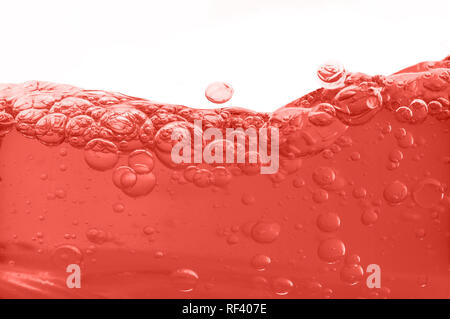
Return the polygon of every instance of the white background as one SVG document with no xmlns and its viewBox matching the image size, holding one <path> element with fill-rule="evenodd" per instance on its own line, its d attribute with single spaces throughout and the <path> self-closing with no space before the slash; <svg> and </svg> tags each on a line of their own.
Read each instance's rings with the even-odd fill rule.
<svg viewBox="0 0 450 319">
<path fill-rule="evenodd" d="M 23 82 L 29 80 L 43 80 L 70 84 L 89 89 L 111 90 L 163 102 L 177 103 L 204 108 L 214 107 L 204 96 L 204 90 L 210 82 L 223 80 L 235 87 L 235 96 L 226 106 L 238 106 L 264 111 L 271 111 L 319 87 L 315 72 L 317 66 L 329 60 L 339 60 L 348 70 L 376 74 L 389 74 L 413 64 L 427 60 L 439 60 L 450 54 L 450 1 L 428 1 L 278 0 L 178 0 L 144 1 L 131 0 L 22 1 L 0 1 L 0 82 Z"/>
</svg>

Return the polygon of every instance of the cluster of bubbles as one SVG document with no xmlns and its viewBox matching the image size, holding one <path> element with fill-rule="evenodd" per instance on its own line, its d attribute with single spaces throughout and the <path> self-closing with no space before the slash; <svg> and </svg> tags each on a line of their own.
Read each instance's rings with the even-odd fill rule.
<svg viewBox="0 0 450 319">
<path fill-rule="evenodd" d="M 114 169 L 112 178 L 114 185 L 120 189 L 126 194 L 133 197 L 142 196 L 149 194 L 152 191 L 156 184 L 156 178 L 153 172 L 154 162 L 153 155 L 149 152 L 145 150 L 136 150 L 128 155 L 128 166 L 119 166 Z"/>
<path fill-rule="evenodd" d="M 433 116 L 439 120 L 445 120 L 450 118 L 450 111 L 449 109 L 450 101 L 443 97 L 440 97 L 435 100 L 432 100 L 428 103 L 421 99 L 416 99 L 412 100 L 408 106 L 401 106 L 396 109 L 395 113 L 397 120 L 401 122 L 406 123 L 416 124 L 424 122 L 428 115 Z"/>
<path fill-rule="evenodd" d="M 184 171 L 183 179 L 200 187 L 212 185 L 225 186 L 233 175 L 247 174 L 252 175 L 257 173 L 260 163 L 238 165 L 225 163 L 201 164 L 175 163 L 171 157 L 171 150 L 178 140 L 171 140 L 175 133 L 181 137 L 187 132 L 201 140 L 202 149 L 213 148 L 221 144 L 225 150 L 231 148 L 238 152 L 249 153 L 249 145 L 240 146 L 231 141 L 213 137 L 205 138 L 202 133 L 208 128 L 216 128 L 222 131 L 224 137 L 227 129 L 242 128 L 244 137 L 248 141 L 247 129 L 274 128 L 279 129 L 279 143 L 280 161 L 313 155 L 332 145 L 352 125 L 359 125 L 368 121 L 387 104 L 401 122 L 422 123 L 430 114 L 443 121 L 449 117 L 449 102 L 445 94 L 449 89 L 446 70 L 441 67 L 415 73 L 401 73 L 386 77 L 347 72 L 340 63 L 326 63 L 318 69 L 317 74 L 323 87 L 271 113 L 256 112 L 236 107 L 207 110 L 194 109 L 178 105 L 158 103 L 111 92 L 82 90 L 73 86 L 34 81 L 16 85 L 0 85 L 0 138 L 14 128 L 28 138 L 35 138 L 45 145 L 54 146 L 65 142 L 74 147 L 84 149 L 86 162 L 94 169 L 101 171 L 112 169 L 117 165 L 121 154 L 127 155 L 135 151 L 142 155 L 129 155 L 131 159 L 138 158 L 155 156 L 167 167 Z M 114 175 L 114 183 L 127 194 L 139 196 L 150 192 L 154 185 L 153 164 L 145 168 L 140 163 L 118 168 Z M 235 90 L 227 83 L 216 82 L 207 87 L 205 95 L 211 102 L 220 104 L 230 100 Z M 398 138 L 400 147 L 408 147 L 415 141 L 407 132 Z M 284 171 L 274 179 L 282 178 L 289 173 Z M 402 106 L 408 97 L 410 102 L 407 106 Z M 194 125 L 195 121 L 201 121 L 200 125 Z"/>
</svg>

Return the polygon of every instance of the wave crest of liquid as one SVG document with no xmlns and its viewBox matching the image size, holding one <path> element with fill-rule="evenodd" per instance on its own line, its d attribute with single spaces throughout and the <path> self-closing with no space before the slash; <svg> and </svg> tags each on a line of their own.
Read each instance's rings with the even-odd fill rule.
<svg viewBox="0 0 450 319">
<path fill-rule="evenodd" d="M 254 111 L 237 107 L 210 109 L 197 109 L 179 105 L 160 103 L 113 92 L 85 90 L 72 86 L 38 81 L 0 85 L 0 139 L 14 128 L 26 137 L 35 139 L 46 145 L 51 146 L 67 143 L 76 148 L 84 149 L 86 162 L 91 168 L 102 171 L 113 169 L 113 182 L 130 196 L 147 195 L 154 187 L 153 163 L 156 157 L 167 167 L 182 171 L 180 183 L 191 182 L 200 187 L 206 187 L 210 185 L 225 186 L 233 176 L 258 174 L 261 161 L 250 162 L 251 152 L 250 140 L 246 130 L 253 128 L 259 134 L 261 128 L 277 128 L 279 133 L 280 168 L 272 178 L 276 182 L 289 173 L 298 159 L 322 152 L 338 141 L 351 126 L 365 124 L 383 110 L 389 111 L 399 121 L 420 125 L 429 115 L 445 122 L 450 116 L 450 56 L 441 61 L 420 63 L 388 76 L 347 72 L 342 66 L 326 65 L 317 72 L 324 86 L 270 113 Z M 244 163 L 213 162 L 175 163 L 170 153 L 174 146 L 173 133 L 181 129 L 191 132 L 191 136 L 199 136 L 202 150 L 222 145 L 225 155 L 227 148 L 246 153 Z M 245 142 L 243 150 L 236 143 L 215 137 L 205 138 L 203 134 L 209 128 L 219 129 L 224 137 L 227 129 L 242 129 Z M 120 155 L 128 156 L 130 165 L 125 167 L 115 167 Z"/>
</svg>

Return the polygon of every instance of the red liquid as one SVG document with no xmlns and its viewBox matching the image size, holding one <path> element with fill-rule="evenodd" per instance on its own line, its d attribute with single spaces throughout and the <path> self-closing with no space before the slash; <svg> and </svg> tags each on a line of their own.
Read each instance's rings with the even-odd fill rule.
<svg viewBox="0 0 450 319">
<path fill-rule="evenodd" d="M 372 76 L 324 68 L 319 75 L 328 84 L 272 113 L 259 113 L 242 109 L 198 110 L 176 105 L 160 104 L 111 92 L 81 90 L 73 87 L 40 82 L 0 86 L 0 229 L 0 298 L 98 297 L 131 298 L 448 298 L 450 294 L 449 200 L 450 162 L 449 136 L 450 62 L 448 58 L 442 61 L 422 63 L 390 76 Z M 277 174 L 261 175 L 256 164 L 174 164 L 169 155 L 172 145 L 167 124 L 182 120 L 192 131 L 194 119 L 202 119 L 203 128 L 278 127 L 280 134 L 280 167 Z M 66 266 L 77 263 L 81 268 L 81 288 L 68 288 Z M 377 264 L 381 270 L 381 288 L 369 288 L 367 266 Z"/>
</svg>

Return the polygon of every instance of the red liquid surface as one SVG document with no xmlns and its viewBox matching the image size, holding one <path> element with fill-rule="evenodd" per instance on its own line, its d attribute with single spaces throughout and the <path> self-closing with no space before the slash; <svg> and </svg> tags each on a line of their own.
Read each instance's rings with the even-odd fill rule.
<svg viewBox="0 0 450 319">
<path fill-rule="evenodd" d="M 325 69 L 319 74 L 326 88 L 319 89 L 271 113 L 260 113 L 240 108 L 202 110 L 148 101 L 116 93 L 86 90 L 46 82 L 0 85 L 0 297 L 7 298 L 440 298 L 450 298 L 450 231 L 449 208 L 450 157 L 449 138 L 450 62 L 448 58 L 442 61 L 421 63 L 389 76 L 376 76 Z M 170 157 L 170 133 L 174 126 L 193 128 L 194 119 L 202 119 L 203 131 L 209 127 L 226 128 L 277 127 L 280 135 L 279 169 L 276 174 L 260 174 L 256 164 L 174 164 Z M 81 288 L 69 288 L 66 283 L 68 264 L 81 265 Z M 369 288 L 367 266 L 377 264 L 381 271 L 381 287 Z"/>
</svg>

